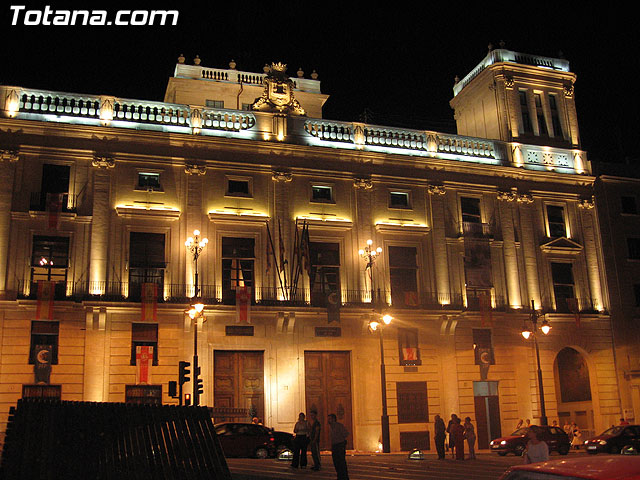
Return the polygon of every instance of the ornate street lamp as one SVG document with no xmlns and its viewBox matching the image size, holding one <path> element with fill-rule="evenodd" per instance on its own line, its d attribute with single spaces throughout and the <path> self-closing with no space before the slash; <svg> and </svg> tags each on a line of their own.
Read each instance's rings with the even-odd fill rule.
<svg viewBox="0 0 640 480">
<path fill-rule="evenodd" d="M 197 348 L 198 342 L 198 322 L 201 317 L 205 322 L 204 313 L 204 304 L 200 303 L 194 303 L 186 313 L 193 320 L 194 340 L 193 369 L 192 383 L 193 387 L 193 406 L 199 406 L 199 397 L 201 393 L 202 383 L 200 376 L 200 368 L 198 362 L 198 352 Z"/>
<path fill-rule="evenodd" d="M 526 323 L 524 325 L 521 334 L 527 340 L 531 337 L 533 337 L 536 355 L 537 365 L 537 374 L 540 400 L 541 424 L 546 426 L 548 423 L 545 405 L 543 383 L 539 351 L 536 332 L 537 330 L 537 321 L 538 315 L 535 309 L 535 304 L 533 299 L 531 302 L 531 310 L 530 321 L 532 325 L 532 329 L 529 329 Z M 541 325 L 540 329 L 544 335 L 548 334 L 552 328 L 546 319 L 544 319 Z"/>
<path fill-rule="evenodd" d="M 383 326 L 391 323 L 393 317 L 388 314 L 382 314 L 382 308 L 380 294 L 378 300 L 377 311 L 373 316 L 369 322 L 369 330 L 373 333 L 377 331 L 379 335 L 380 349 L 380 361 L 382 408 L 381 424 L 382 432 L 382 449 L 384 453 L 390 453 L 389 417 L 387 407 L 386 376 L 383 341 Z M 367 240 L 365 248 L 359 250 L 360 255 L 366 263 L 365 270 L 369 271 L 371 295 L 371 301 L 374 306 L 374 311 L 376 308 L 374 297 L 373 268 L 376 261 L 382 252 L 382 248 L 373 248 L 373 240 Z"/>
<path fill-rule="evenodd" d="M 198 259 L 201 253 L 206 246 L 208 242 L 207 238 L 199 239 L 200 231 L 196 229 L 193 233 L 194 237 L 188 237 L 185 243 L 188 252 L 192 255 L 195 266 L 195 283 L 195 292 L 194 297 L 198 298 L 199 294 L 198 273 Z"/>
</svg>

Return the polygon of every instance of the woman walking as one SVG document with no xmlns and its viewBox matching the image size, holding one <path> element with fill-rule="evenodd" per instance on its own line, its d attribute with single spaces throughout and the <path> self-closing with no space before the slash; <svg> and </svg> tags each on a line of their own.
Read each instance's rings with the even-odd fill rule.
<svg viewBox="0 0 640 480">
<path fill-rule="evenodd" d="M 307 448 L 309 441 L 309 427 L 308 423 L 305 419 L 305 413 L 300 413 L 297 421 L 294 427 L 294 432 L 295 436 L 293 442 L 294 450 L 291 468 L 306 468 L 307 464 Z"/>
<path fill-rule="evenodd" d="M 466 438 L 469 450 L 469 459 L 476 459 L 475 452 L 475 447 L 476 437 L 474 427 L 471 421 L 470 417 L 466 417 L 464 425 L 463 424 L 464 430 L 464 437 Z"/>
</svg>

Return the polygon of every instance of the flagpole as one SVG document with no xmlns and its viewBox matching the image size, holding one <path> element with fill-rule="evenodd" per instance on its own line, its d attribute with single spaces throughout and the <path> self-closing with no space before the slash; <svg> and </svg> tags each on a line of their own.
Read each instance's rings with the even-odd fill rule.
<svg viewBox="0 0 640 480">
<path fill-rule="evenodd" d="M 266 223 L 268 238 L 268 240 L 271 246 L 271 252 L 273 256 L 276 270 L 278 275 L 278 278 L 283 295 L 283 299 L 284 297 L 284 287 L 282 281 L 281 275 L 280 268 L 278 264 L 278 261 L 275 254 L 275 250 L 269 226 L 268 221 Z"/>
</svg>

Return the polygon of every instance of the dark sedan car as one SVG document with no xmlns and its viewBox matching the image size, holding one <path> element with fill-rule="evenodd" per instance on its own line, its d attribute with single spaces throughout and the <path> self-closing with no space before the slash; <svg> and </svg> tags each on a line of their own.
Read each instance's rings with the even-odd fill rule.
<svg viewBox="0 0 640 480">
<path fill-rule="evenodd" d="M 215 430 L 217 434 L 225 456 L 230 457 L 254 457 L 261 458 L 274 457 L 282 451 L 292 448 L 293 438 L 292 434 L 285 432 L 278 432 L 264 426 L 250 423 L 221 423 L 215 425 Z"/>
<path fill-rule="evenodd" d="M 639 450 L 640 446 L 640 425 L 622 425 L 609 428 L 601 434 L 585 441 L 584 446 L 587 452 L 592 454 L 601 453 L 610 453 L 615 454 L 620 453 L 623 448 L 631 446 Z"/>
<path fill-rule="evenodd" d="M 491 452 L 495 452 L 504 457 L 508 453 L 513 453 L 519 456 L 524 452 L 528 441 L 527 436 L 528 428 L 521 428 L 512 433 L 511 435 L 495 439 L 490 443 Z M 570 449 L 570 442 L 566 433 L 561 428 L 550 426 L 538 426 L 538 427 L 543 436 L 539 439 L 546 442 L 549 448 L 549 452 L 555 451 L 562 455 L 567 455 Z"/>
</svg>

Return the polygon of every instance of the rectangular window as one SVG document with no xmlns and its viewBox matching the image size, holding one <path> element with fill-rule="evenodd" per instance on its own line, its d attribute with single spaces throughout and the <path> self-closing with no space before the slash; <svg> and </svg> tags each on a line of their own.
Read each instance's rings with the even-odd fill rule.
<svg viewBox="0 0 640 480">
<path fill-rule="evenodd" d="M 144 323 L 132 323 L 132 331 L 131 354 L 130 365 L 136 366 L 136 347 L 141 346 L 153 346 L 153 365 L 158 366 L 158 324 Z"/>
<path fill-rule="evenodd" d="M 548 230 L 549 237 L 552 238 L 566 237 L 567 235 L 565 219 L 564 212 L 564 207 L 560 206 L 552 205 L 546 205 L 547 212 Z"/>
<path fill-rule="evenodd" d="M 416 247 L 410 247 L 390 246 L 388 250 L 389 258 L 390 283 L 391 287 L 392 304 L 395 306 L 419 306 L 418 290 L 417 285 L 417 251 Z"/>
<path fill-rule="evenodd" d="M 313 306 L 322 306 L 326 305 L 329 295 L 335 292 L 340 292 L 340 246 L 338 243 L 318 242 L 310 242 L 309 248 L 310 254 L 311 269 L 309 277 L 311 292 L 311 302 Z"/>
<path fill-rule="evenodd" d="M 421 365 L 419 346 L 418 329 L 398 328 L 398 340 L 400 365 L 405 366 Z"/>
<path fill-rule="evenodd" d="M 626 214 L 637 214 L 637 208 L 636 197 L 632 196 L 621 196 L 621 213 Z"/>
<path fill-rule="evenodd" d="M 491 330 L 487 329 L 473 329 L 473 346 L 476 365 L 491 365 L 495 364 L 493 349 L 492 345 Z"/>
<path fill-rule="evenodd" d="M 161 191 L 162 189 L 160 181 L 160 173 L 146 172 L 138 172 L 138 180 L 137 189 L 141 190 L 154 191 Z"/>
<path fill-rule="evenodd" d="M 391 191 L 389 194 L 389 208 L 393 208 L 410 209 L 411 207 L 410 197 L 410 193 L 408 192 Z"/>
<path fill-rule="evenodd" d="M 66 296 L 66 285 L 69 251 L 69 237 L 41 236 L 36 235 L 33 238 L 31 261 L 31 293 L 37 292 L 37 281 L 49 281 L 56 282 L 55 287 L 55 298 L 62 298 Z"/>
<path fill-rule="evenodd" d="M 628 252 L 628 258 L 634 260 L 640 260 L 640 238 L 627 238 Z"/>
<path fill-rule="evenodd" d="M 227 196 L 246 197 L 252 197 L 250 180 L 246 179 L 241 179 L 227 178 L 227 189 L 226 194 Z"/>
<path fill-rule="evenodd" d="M 51 346 L 50 350 L 51 354 L 50 361 L 52 365 L 58 364 L 58 348 L 59 326 L 59 322 L 55 321 L 32 321 L 31 326 L 31 335 L 29 355 L 29 364 L 35 364 L 36 347 L 39 345 L 46 346 Z"/>
<path fill-rule="evenodd" d="M 311 202 L 328 203 L 334 203 L 333 192 L 333 187 L 324 185 L 311 185 Z"/>
<path fill-rule="evenodd" d="M 640 307 L 640 284 L 634 284 L 634 289 L 635 305 L 636 307 Z"/>
<path fill-rule="evenodd" d="M 429 421 L 428 414 L 428 407 L 427 382 L 396 382 L 398 411 L 398 423 L 421 423 Z"/>
<path fill-rule="evenodd" d="M 529 108 L 527 100 L 527 95 L 526 91 L 522 90 L 519 93 L 523 132 L 529 134 L 533 133 L 532 123 L 529 112 Z"/>
<path fill-rule="evenodd" d="M 133 299 L 140 298 L 141 294 L 142 284 L 147 283 L 153 283 L 158 285 L 158 296 L 163 295 L 164 275 L 164 269 L 166 268 L 165 255 L 165 234 L 137 232 L 131 232 L 129 246 L 129 298 Z"/>
<path fill-rule="evenodd" d="M 552 123 L 553 131 L 552 133 L 554 137 L 561 138 L 563 137 L 562 127 L 560 122 L 559 111 L 558 113 L 556 94 L 550 94 L 549 97 L 550 110 Z"/>
<path fill-rule="evenodd" d="M 242 103 L 241 108 L 241 110 L 246 111 L 251 111 L 252 109 L 252 104 L 250 103 Z"/>
<path fill-rule="evenodd" d="M 551 265 L 553 285 L 554 294 L 556 305 L 556 311 L 561 312 L 569 312 L 574 301 L 568 299 L 575 299 L 574 286 L 574 282 L 571 263 L 560 263 L 552 262 Z"/>
<path fill-rule="evenodd" d="M 205 107 L 222 109 L 224 108 L 224 101 L 220 100 L 206 99 Z"/>
<path fill-rule="evenodd" d="M 237 287 L 248 287 L 252 289 L 252 295 L 253 297 L 255 250 L 255 238 L 222 237 L 222 287 L 223 303 L 228 304 L 235 304 L 235 298 Z"/>
<path fill-rule="evenodd" d="M 73 200 L 70 205 L 69 197 L 70 166 L 53 164 L 42 164 L 42 178 L 40 192 L 32 192 L 30 200 L 30 210 L 35 211 L 46 211 L 55 210 L 66 211 L 75 208 Z"/>
<path fill-rule="evenodd" d="M 462 217 L 462 221 L 466 223 L 481 223 L 481 218 L 480 199 L 471 197 L 461 197 L 460 201 Z"/>
</svg>

